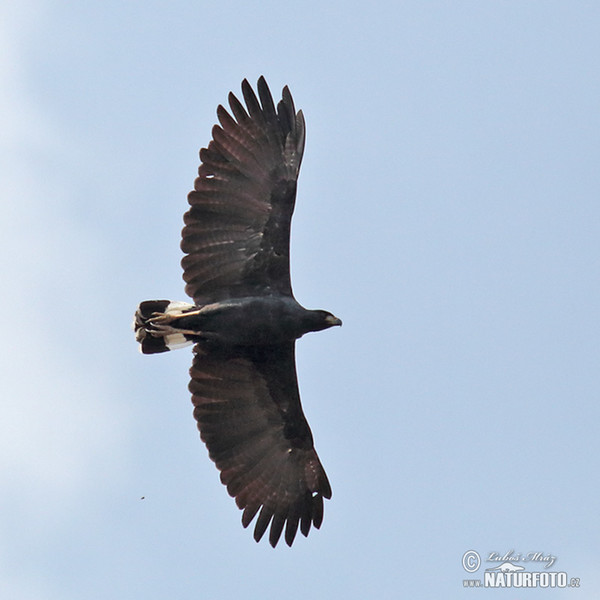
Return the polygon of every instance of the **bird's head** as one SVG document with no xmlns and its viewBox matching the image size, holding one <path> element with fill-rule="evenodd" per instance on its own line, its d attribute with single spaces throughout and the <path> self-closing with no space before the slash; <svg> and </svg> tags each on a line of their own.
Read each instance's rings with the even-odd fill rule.
<svg viewBox="0 0 600 600">
<path fill-rule="evenodd" d="M 335 326 L 342 326 L 342 321 L 331 313 L 323 310 L 313 310 L 309 311 L 309 327 L 308 331 L 320 331 Z"/>
</svg>

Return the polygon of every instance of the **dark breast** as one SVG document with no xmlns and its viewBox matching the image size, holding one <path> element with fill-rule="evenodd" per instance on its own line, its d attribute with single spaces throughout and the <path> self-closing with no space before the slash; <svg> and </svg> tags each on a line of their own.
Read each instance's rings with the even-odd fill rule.
<svg viewBox="0 0 600 600">
<path fill-rule="evenodd" d="M 204 338 L 228 346 L 274 345 L 295 340 L 305 332 L 303 328 L 303 317 L 305 310 L 293 298 L 276 296 L 274 297 L 253 297 L 228 300 L 208 306 L 200 314 L 182 318 L 176 323 L 179 328 L 196 330 L 200 339 Z"/>
</svg>

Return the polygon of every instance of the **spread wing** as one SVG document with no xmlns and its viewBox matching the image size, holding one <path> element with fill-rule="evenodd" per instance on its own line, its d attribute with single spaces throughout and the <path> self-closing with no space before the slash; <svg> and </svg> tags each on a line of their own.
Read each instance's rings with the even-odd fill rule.
<svg viewBox="0 0 600 600">
<path fill-rule="evenodd" d="M 323 516 L 323 498 L 331 498 L 331 489 L 326 475 L 314 449 L 312 436 L 301 407 L 296 377 L 294 342 L 284 346 L 240 349 L 204 352 L 198 345 L 191 370 L 190 389 L 201 436 L 207 447 L 211 458 L 221 472 L 221 479 L 243 513 L 242 524 L 246 528 L 258 513 L 253 537 L 258 542 L 271 523 L 269 539 L 272 546 L 276 545 L 285 526 L 285 540 L 290 547 L 299 528 L 306 537 L 312 524 L 319 529 Z"/>
<path fill-rule="evenodd" d="M 188 196 L 190 208 L 184 217 L 181 248 L 186 255 L 182 261 L 186 291 L 198 305 L 230 298 L 275 293 L 292 295 L 289 266 L 289 248 L 290 226 L 295 200 L 297 179 L 304 147 L 305 125 L 302 111 L 296 112 L 288 87 L 283 88 L 282 97 L 276 108 L 265 79 L 261 77 L 257 83 L 258 99 L 247 80 L 241 84 L 246 107 L 230 92 L 229 102 L 233 116 L 221 105 L 216 109 L 220 125 L 215 125 L 212 132 L 213 140 L 200 153 L 201 163 L 193 191 Z"/>
</svg>

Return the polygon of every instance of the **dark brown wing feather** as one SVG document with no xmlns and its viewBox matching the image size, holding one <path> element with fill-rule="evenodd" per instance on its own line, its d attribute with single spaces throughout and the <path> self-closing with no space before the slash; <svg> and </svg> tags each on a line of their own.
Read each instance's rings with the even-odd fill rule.
<svg viewBox="0 0 600 600">
<path fill-rule="evenodd" d="M 304 147 L 305 125 L 301 110 L 296 114 L 291 94 L 286 86 L 276 109 L 265 79 L 261 77 L 257 84 L 258 98 L 246 80 L 241 84 L 246 109 L 231 92 L 229 102 L 233 116 L 221 105 L 216 109 L 220 125 L 214 125 L 212 142 L 200 151 L 201 163 L 193 191 L 188 196 L 190 208 L 184 217 L 181 248 L 186 255 L 182 261 L 186 291 L 198 305 L 234 297 L 275 293 L 292 295 L 289 266 L 289 247 L 290 225 L 295 202 L 296 184 Z"/>
<path fill-rule="evenodd" d="M 298 528 L 306 537 L 311 526 L 320 527 L 323 516 L 323 498 L 331 498 L 330 485 L 314 448 L 312 436 L 301 407 L 296 376 L 293 342 L 286 346 L 206 351 L 197 346 L 192 368 L 190 388 L 196 418 L 202 439 L 206 444 L 211 458 L 221 472 L 221 479 L 243 513 L 242 522 L 246 528 L 258 513 L 253 537 L 258 541 L 271 524 L 269 539 L 272 546 L 276 545 L 283 530 L 286 543 L 291 546 Z"/>
</svg>

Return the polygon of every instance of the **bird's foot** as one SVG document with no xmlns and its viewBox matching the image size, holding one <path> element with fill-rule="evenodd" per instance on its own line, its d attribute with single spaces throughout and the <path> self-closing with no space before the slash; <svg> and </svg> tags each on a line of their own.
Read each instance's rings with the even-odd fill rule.
<svg viewBox="0 0 600 600">
<path fill-rule="evenodd" d="M 166 313 L 153 313 L 146 323 L 146 329 L 151 335 L 160 336 L 165 336 L 178 333 L 179 334 L 197 335 L 197 332 L 190 330 L 177 327 L 173 322 L 176 322 L 181 315 L 177 315 Z"/>
</svg>

